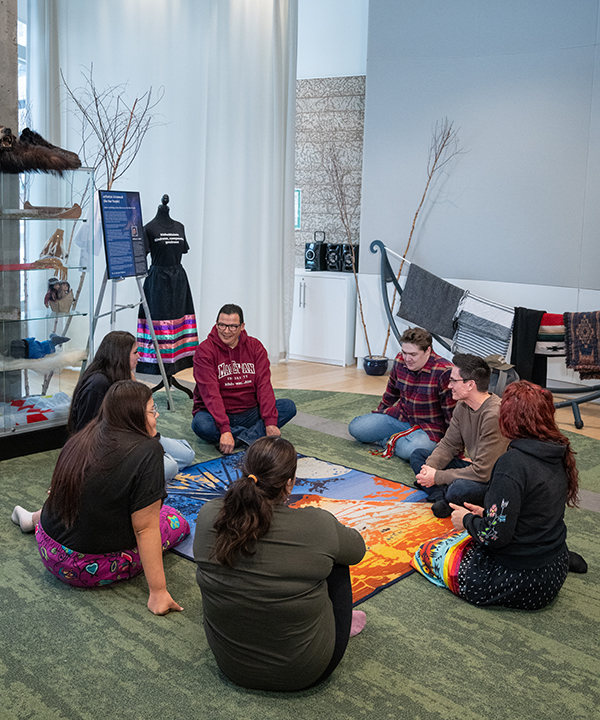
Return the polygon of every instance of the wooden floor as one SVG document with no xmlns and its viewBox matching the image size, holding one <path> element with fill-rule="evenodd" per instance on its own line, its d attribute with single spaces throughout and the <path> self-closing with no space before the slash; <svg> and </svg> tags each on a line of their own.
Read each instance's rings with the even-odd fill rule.
<svg viewBox="0 0 600 720">
<path fill-rule="evenodd" d="M 376 377 L 369 376 L 355 365 L 346 367 L 292 360 L 271 366 L 272 381 L 275 388 L 292 389 L 307 389 L 370 394 L 380 397 L 386 387 L 388 376 Z M 589 403 L 580 406 L 584 427 L 578 431 L 573 424 L 573 416 L 571 408 L 564 408 L 557 410 L 557 421 L 561 429 L 567 430 L 600 440 L 600 405 L 596 403 Z M 178 373 L 177 378 L 193 382 L 192 369 Z M 568 399 L 567 396 L 556 396 L 556 400 Z M 379 400 L 374 396 L 374 408 Z"/>
</svg>

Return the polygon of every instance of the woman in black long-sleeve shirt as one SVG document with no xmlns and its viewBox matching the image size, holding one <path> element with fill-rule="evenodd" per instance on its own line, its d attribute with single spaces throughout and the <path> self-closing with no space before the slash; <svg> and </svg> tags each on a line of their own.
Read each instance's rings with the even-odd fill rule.
<svg viewBox="0 0 600 720">
<path fill-rule="evenodd" d="M 502 434 L 511 440 L 508 451 L 496 462 L 483 508 L 465 502 L 464 506 L 453 505 L 452 522 L 457 531 L 467 531 L 423 544 L 415 557 L 415 565 L 422 574 L 436 584 L 446 587 L 459 596 L 475 605 L 497 605 L 530 610 L 542 608 L 555 598 L 567 575 L 569 567 L 564 510 L 566 504 L 574 505 L 577 499 L 578 474 L 569 441 L 556 426 L 551 392 L 526 381 L 519 381 L 508 386 L 503 396 L 499 420 Z"/>
</svg>

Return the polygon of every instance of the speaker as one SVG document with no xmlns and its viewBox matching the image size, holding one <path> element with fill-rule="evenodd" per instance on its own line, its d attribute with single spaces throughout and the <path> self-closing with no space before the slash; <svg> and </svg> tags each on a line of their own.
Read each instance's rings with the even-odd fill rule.
<svg viewBox="0 0 600 720">
<path fill-rule="evenodd" d="M 337 244 L 327 243 L 326 246 L 326 260 L 327 270 L 341 272 L 343 265 L 342 245 Z"/>
<path fill-rule="evenodd" d="M 326 260 L 325 231 L 315 231 L 313 237 L 313 242 L 305 243 L 305 269 L 313 271 L 322 271 L 327 270 Z"/>
<path fill-rule="evenodd" d="M 326 261 L 325 257 L 326 249 L 325 243 L 321 242 L 310 242 L 305 244 L 305 269 L 312 271 L 323 271 L 327 269 Z"/>
<path fill-rule="evenodd" d="M 342 247 L 342 258 L 343 262 L 342 271 L 343 272 L 353 273 L 352 260 L 352 246 L 354 251 L 354 256 L 356 271 L 357 273 L 359 268 L 358 261 L 359 249 L 358 245 L 351 246 L 351 245 L 345 243 Z"/>
</svg>

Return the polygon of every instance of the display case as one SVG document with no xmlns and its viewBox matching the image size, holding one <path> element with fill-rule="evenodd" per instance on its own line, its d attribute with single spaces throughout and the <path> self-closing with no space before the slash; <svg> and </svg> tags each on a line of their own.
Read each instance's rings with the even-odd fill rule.
<svg viewBox="0 0 600 720">
<path fill-rule="evenodd" d="M 66 425 L 71 395 L 86 356 L 91 327 L 93 303 L 93 237 L 93 172 L 88 169 L 64 172 L 61 176 L 44 173 L 0 174 L 0 441 Z M 43 449 L 41 444 L 36 448 L 35 435 L 30 435 L 30 450 Z"/>
</svg>

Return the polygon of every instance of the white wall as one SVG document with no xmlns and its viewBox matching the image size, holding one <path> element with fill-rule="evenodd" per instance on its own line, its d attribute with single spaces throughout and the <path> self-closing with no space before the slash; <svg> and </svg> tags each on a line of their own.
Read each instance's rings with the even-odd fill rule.
<svg viewBox="0 0 600 720">
<path fill-rule="evenodd" d="M 302 79 L 310 78 L 366 75 L 368 12 L 369 0 L 298 0 L 298 54 L 297 77 Z"/>
</svg>

